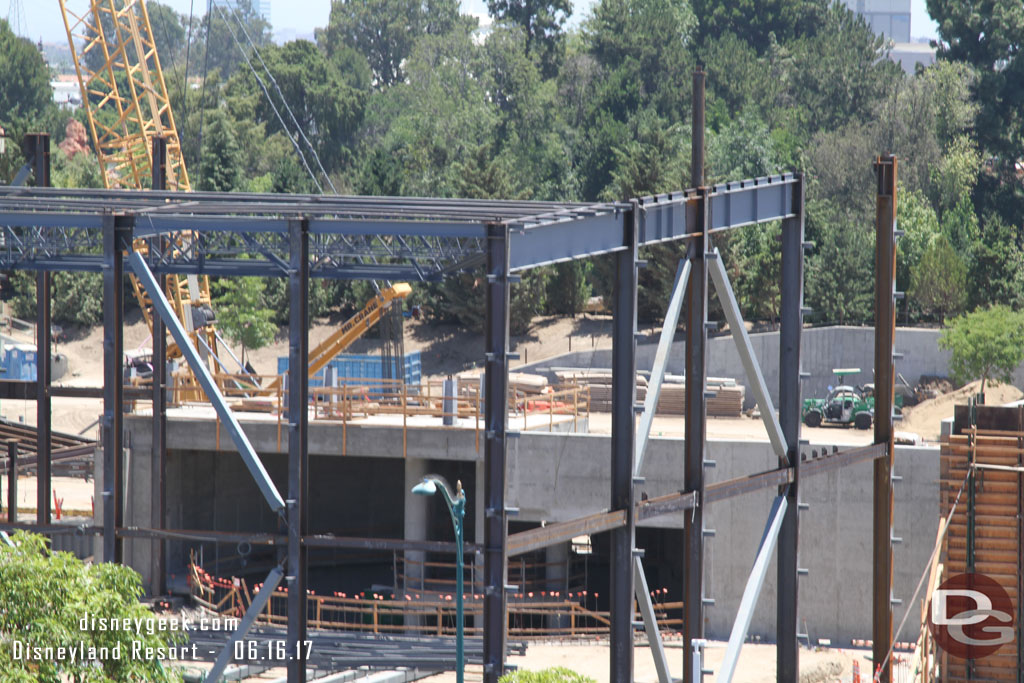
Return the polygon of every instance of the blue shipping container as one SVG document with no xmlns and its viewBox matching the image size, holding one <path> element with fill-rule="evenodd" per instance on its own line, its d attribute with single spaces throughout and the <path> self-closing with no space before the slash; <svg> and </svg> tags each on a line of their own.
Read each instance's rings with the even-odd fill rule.
<svg viewBox="0 0 1024 683">
<path fill-rule="evenodd" d="M 366 380 L 378 379 L 382 378 L 382 361 L 380 356 L 375 354 L 340 354 L 327 364 L 337 373 L 340 385 L 355 385 L 382 386 L 382 384 L 370 383 Z M 419 351 L 413 351 L 405 355 L 405 384 L 419 384 L 422 379 L 421 355 Z M 327 367 L 320 370 L 309 382 L 309 387 L 324 387 Z M 277 371 L 283 376 L 288 370 L 288 357 L 279 357 Z M 392 376 L 396 374 L 397 367 L 392 365 Z"/>
</svg>

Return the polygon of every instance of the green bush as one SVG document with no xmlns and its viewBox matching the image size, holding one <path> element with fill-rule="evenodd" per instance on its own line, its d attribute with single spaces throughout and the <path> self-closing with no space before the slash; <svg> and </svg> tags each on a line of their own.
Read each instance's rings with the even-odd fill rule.
<svg viewBox="0 0 1024 683">
<path fill-rule="evenodd" d="M 556 667 L 537 671 L 522 670 L 507 674 L 500 679 L 499 683 L 597 683 L 594 679 L 582 675 L 562 667 Z"/>
</svg>

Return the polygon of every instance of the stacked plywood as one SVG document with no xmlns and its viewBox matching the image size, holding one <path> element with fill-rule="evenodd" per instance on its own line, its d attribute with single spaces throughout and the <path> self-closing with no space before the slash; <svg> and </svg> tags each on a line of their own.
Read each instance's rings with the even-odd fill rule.
<svg viewBox="0 0 1024 683">
<path fill-rule="evenodd" d="M 1017 614 L 1019 594 L 1024 588 L 1021 563 L 1021 520 L 1024 509 L 1021 468 L 1024 463 L 1024 411 L 1017 407 L 978 406 L 973 426 L 964 406 L 957 406 L 954 432 L 943 445 L 941 451 L 941 511 L 944 516 L 948 514 L 962 485 L 964 489 L 943 542 L 943 574 L 940 581 L 965 572 L 978 572 L 992 578 L 1006 590 Z M 989 656 L 973 660 L 970 673 L 967 661 L 947 655 L 940 658 L 940 680 L 947 682 L 975 680 L 1000 681 L 1019 681 L 1017 643 L 1020 637 L 1020 623 L 1014 623 L 1015 640 Z M 978 464 L 974 476 L 965 483 L 970 461 Z"/>
<path fill-rule="evenodd" d="M 582 385 L 588 385 L 590 389 L 590 406 L 592 411 L 601 412 L 610 412 L 612 399 L 612 373 L 607 370 L 575 369 L 568 368 L 554 370 L 561 383 L 575 382 Z M 744 387 L 731 378 L 708 378 L 707 385 L 709 391 L 715 392 L 715 396 L 705 400 L 707 415 L 714 417 L 737 417 L 741 415 L 745 391 Z M 656 415 L 683 415 L 685 411 L 685 383 L 680 376 L 668 375 L 662 385 L 656 410 Z M 645 401 L 648 381 L 644 375 L 638 375 L 636 380 L 637 388 L 637 402 Z"/>
</svg>

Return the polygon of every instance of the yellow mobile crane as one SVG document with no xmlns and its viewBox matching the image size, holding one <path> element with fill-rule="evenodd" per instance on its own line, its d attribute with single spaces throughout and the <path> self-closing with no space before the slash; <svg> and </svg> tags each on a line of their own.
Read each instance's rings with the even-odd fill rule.
<svg viewBox="0 0 1024 683">
<path fill-rule="evenodd" d="M 88 8 L 79 14 L 69 9 L 67 0 L 59 0 L 72 56 L 105 188 L 125 187 L 143 189 L 149 185 L 152 171 L 152 137 L 163 136 L 167 142 L 166 172 L 168 189 L 190 192 L 191 188 L 147 10 L 145 0 L 87 0 Z M 215 375 L 220 374 L 217 332 L 207 276 L 169 276 L 166 294 L 180 320 Z M 313 375 L 379 321 L 384 311 L 394 302 L 405 298 L 412 291 L 407 283 L 398 283 L 378 293 L 355 315 L 310 354 L 309 374 Z M 133 289 L 148 325 L 153 330 L 153 303 L 132 274 Z M 202 394 L 190 370 L 180 395 L 183 400 L 202 399 Z M 167 347 L 167 357 L 172 360 L 183 355 L 172 341 Z M 184 246 L 192 236 L 185 231 L 170 238 Z M 149 247 L 139 239 L 132 247 L 144 253 Z M 277 389 L 280 377 L 257 394 Z"/>
</svg>

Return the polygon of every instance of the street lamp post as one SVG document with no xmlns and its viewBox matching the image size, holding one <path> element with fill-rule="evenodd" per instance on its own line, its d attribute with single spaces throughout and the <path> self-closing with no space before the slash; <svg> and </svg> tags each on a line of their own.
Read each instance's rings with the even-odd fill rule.
<svg viewBox="0 0 1024 683">
<path fill-rule="evenodd" d="M 464 683 L 464 624 L 463 583 L 464 570 L 463 553 L 463 525 L 465 514 L 466 497 L 460 481 L 456 482 L 456 491 L 452 491 L 447 481 L 441 475 L 426 475 L 421 482 L 412 488 L 412 493 L 428 496 L 440 491 L 450 512 L 456 536 L 456 669 L 457 683 Z"/>
</svg>

